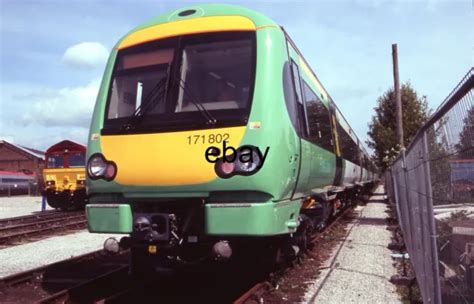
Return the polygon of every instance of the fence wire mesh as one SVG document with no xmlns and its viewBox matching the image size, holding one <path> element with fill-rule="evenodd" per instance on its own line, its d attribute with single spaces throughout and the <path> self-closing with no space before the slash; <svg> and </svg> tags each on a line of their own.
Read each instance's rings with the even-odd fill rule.
<svg viewBox="0 0 474 304">
<path fill-rule="evenodd" d="M 419 131 L 408 149 L 399 156 L 385 175 L 387 193 L 396 206 L 399 222 L 424 303 L 474 303 L 474 68 L 471 69 L 429 120 Z"/>
</svg>

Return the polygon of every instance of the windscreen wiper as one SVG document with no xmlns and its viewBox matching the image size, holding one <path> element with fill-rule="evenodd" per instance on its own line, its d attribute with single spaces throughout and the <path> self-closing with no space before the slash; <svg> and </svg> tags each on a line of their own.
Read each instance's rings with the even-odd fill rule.
<svg viewBox="0 0 474 304">
<path fill-rule="evenodd" d="M 153 88 L 140 105 L 133 113 L 126 123 L 123 124 L 121 128 L 123 130 L 128 131 L 132 129 L 147 112 L 155 108 L 160 102 L 165 100 L 168 86 L 168 81 L 169 69 L 168 72 Z M 206 120 L 206 124 L 210 125 L 214 125 L 218 122 L 209 111 L 203 106 L 201 102 L 196 99 L 189 91 L 186 87 L 183 80 L 175 76 L 174 78 L 187 96 L 200 113 Z"/>
<path fill-rule="evenodd" d="M 202 104 L 197 98 L 192 95 L 186 87 L 184 81 L 179 77 L 175 76 L 175 80 L 177 81 L 179 86 L 183 89 L 183 91 L 187 96 L 189 99 L 197 109 L 202 116 L 206 119 L 206 124 L 210 125 L 214 125 L 218 122 L 217 121 L 214 117 Z"/>
<path fill-rule="evenodd" d="M 135 110 L 127 121 L 127 122 L 122 125 L 121 129 L 127 131 L 133 129 L 137 122 L 149 111 L 153 109 L 158 105 L 160 101 L 164 101 L 166 96 L 167 84 L 168 80 L 167 73 L 162 79 L 161 78 L 145 98 L 141 104 Z"/>
</svg>

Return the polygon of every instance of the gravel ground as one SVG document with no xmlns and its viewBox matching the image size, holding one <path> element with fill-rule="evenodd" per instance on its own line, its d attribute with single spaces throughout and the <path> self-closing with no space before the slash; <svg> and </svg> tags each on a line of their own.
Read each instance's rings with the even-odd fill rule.
<svg viewBox="0 0 474 304">
<path fill-rule="evenodd" d="M 359 206 L 355 210 L 359 217 L 348 227 L 349 231 L 344 241 L 332 252 L 331 256 L 322 268 L 320 273 L 314 283 L 308 290 L 304 298 L 304 303 L 401 303 L 400 297 L 396 291 L 396 287 L 389 282 L 390 277 L 397 273 L 390 255 L 391 251 L 386 248 L 391 240 L 391 233 L 386 228 L 386 205 L 380 201 L 381 196 L 373 196 L 366 206 Z M 379 187 L 375 193 L 383 193 L 383 188 Z"/>
<path fill-rule="evenodd" d="M 28 215 L 39 212 L 41 212 L 41 204 L 42 200 L 41 196 L 14 196 L 10 197 L 0 197 L 0 218 L 7 218 Z M 51 210 L 53 209 L 46 204 L 46 210 Z"/>
<path fill-rule="evenodd" d="M 0 250 L 0 259 L 1 263 L 0 272 L 0 278 L 6 276 L 63 260 L 97 250 L 103 248 L 103 244 L 106 239 L 111 236 L 115 236 L 119 240 L 122 235 L 102 234 L 92 234 L 86 231 L 62 236 L 58 236 L 38 241 L 6 248 Z"/>
</svg>

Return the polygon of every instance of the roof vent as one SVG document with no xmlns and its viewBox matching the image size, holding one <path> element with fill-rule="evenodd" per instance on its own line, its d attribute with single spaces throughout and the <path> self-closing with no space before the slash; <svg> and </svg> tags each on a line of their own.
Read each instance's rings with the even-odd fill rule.
<svg viewBox="0 0 474 304">
<path fill-rule="evenodd" d="M 179 13 L 178 15 L 182 17 L 188 16 L 193 14 L 196 13 L 196 10 L 192 9 L 188 10 L 185 10 Z"/>
</svg>

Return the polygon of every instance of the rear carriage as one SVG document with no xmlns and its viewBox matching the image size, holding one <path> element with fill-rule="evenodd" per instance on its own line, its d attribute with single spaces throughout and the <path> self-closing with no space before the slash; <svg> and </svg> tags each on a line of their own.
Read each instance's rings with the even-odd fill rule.
<svg viewBox="0 0 474 304">
<path fill-rule="evenodd" d="M 7 196 L 19 194 L 31 194 L 33 190 L 37 188 L 36 176 L 33 174 L 28 174 L 21 172 L 4 171 L 0 171 L 0 195 L 7 195 Z"/>
</svg>

